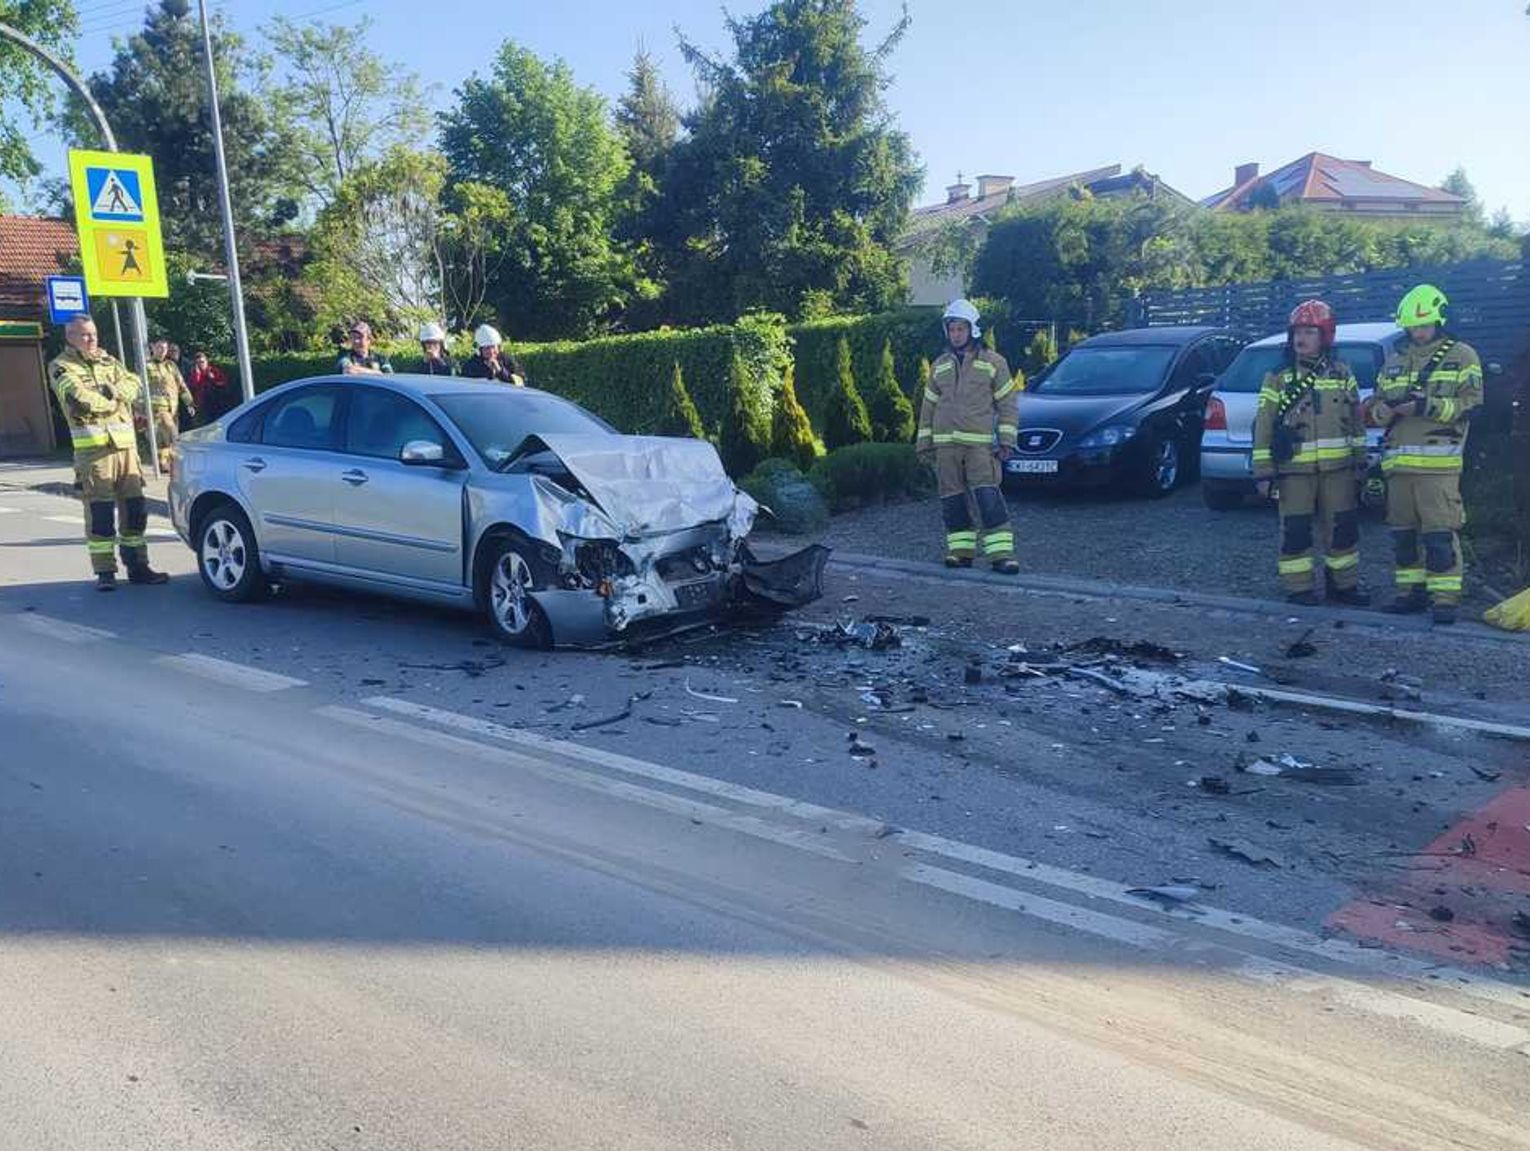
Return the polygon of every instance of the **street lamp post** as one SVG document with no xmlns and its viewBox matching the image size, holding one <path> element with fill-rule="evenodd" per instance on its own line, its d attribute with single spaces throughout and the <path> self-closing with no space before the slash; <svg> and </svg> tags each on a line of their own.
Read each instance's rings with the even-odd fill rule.
<svg viewBox="0 0 1530 1151">
<path fill-rule="evenodd" d="M 224 231 L 227 272 L 233 314 L 234 330 L 243 398 L 247 401 L 253 398 L 253 374 L 246 326 L 235 231 L 215 71 L 215 62 L 206 0 L 199 0 L 204 50 L 204 61 L 207 79 L 218 186 Z"/>
<path fill-rule="evenodd" d="M 66 63 L 47 48 L 9 24 L 0 21 L 0 36 L 28 51 L 46 64 L 81 98 L 101 135 L 108 151 L 115 152 L 120 150 L 104 113 L 84 83 Z M 147 324 L 142 298 L 133 297 L 131 311 L 138 371 L 140 379 L 152 468 L 156 476 L 160 475 L 158 446 L 147 375 Z M 114 327 L 120 356 L 123 351 L 122 330 L 115 299 L 112 303 Z"/>
</svg>

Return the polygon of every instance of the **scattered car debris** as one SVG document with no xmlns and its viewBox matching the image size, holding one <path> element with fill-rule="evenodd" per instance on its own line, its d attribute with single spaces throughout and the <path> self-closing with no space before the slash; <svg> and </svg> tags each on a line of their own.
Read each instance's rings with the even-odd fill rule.
<svg viewBox="0 0 1530 1151">
<path fill-rule="evenodd" d="M 877 753 L 873 746 L 864 742 L 858 732 L 851 732 L 848 737 L 848 750 L 850 755 L 857 758 L 874 758 Z"/>
<path fill-rule="evenodd" d="M 737 698 L 700 692 L 693 688 L 688 678 L 683 686 L 686 694 L 694 698 L 708 702 L 726 704 L 736 704 L 740 702 Z"/>
<path fill-rule="evenodd" d="M 890 623 L 868 620 L 859 622 L 847 621 L 819 632 L 819 642 L 833 644 L 843 647 L 856 646 L 875 651 L 888 651 L 902 646 L 902 637 Z"/>
<path fill-rule="evenodd" d="M 553 714 L 581 706 L 585 703 L 585 696 L 580 693 L 574 693 L 561 703 L 552 706 L 545 709 L 545 714 Z"/>
<path fill-rule="evenodd" d="M 1162 645 L 1146 640 L 1139 640 L 1128 642 L 1105 636 L 1096 636 L 1065 648 L 1069 652 L 1080 652 L 1089 654 L 1113 656 L 1123 659 L 1143 662 L 1172 664 L 1180 662 L 1185 658 L 1183 653 L 1176 652 Z"/>
<path fill-rule="evenodd" d="M 462 672 L 470 678 L 478 678 L 490 671 L 505 666 L 506 658 L 494 656 L 483 660 L 464 659 L 453 664 L 427 663 L 402 663 L 398 665 L 401 669 L 419 670 L 452 671 Z"/>
<path fill-rule="evenodd" d="M 779 707 L 792 710 L 803 710 L 804 706 L 803 702 L 795 699 L 783 699 L 778 702 Z"/>
<path fill-rule="evenodd" d="M 1315 628 L 1310 628 L 1298 639 L 1285 648 L 1285 657 L 1291 659 L 1300 659 L 1313 657 L 1318 654 L 1318 647 L 1310 641 L 1316 630 Z"/>
<path fill-rule="evenodd" d="M 905 616 L 891 615 L 868 615 L 863 618 L 867 623 L 916 628 L 930 627 L 932 621 L 930 617 L 922 615 L 909 615 Z"/>
<path fill-rule="evenodd" d="M 1175 906 L 1195 900 L 1201 893 L 1201 888 L 1188 884 L 1173 883 L 1149 887 L 1141 887 L 1129 889 L 1124 894 L 1165 905 Z"/>
<path fill-rule="evenodd" d="M 1423 681 L 1419 678 L 1402 674 L 1395 668 L 1389 668 L 1378 678 L 1382 688 L 1379 693 L 1380 698 L 1390 701 L 1399 699 L 1412 702 L 1422 701 Z"/>
<path fill-rule="evenodd" d="M 1231 786 L 1225 778 L 1217 775 L 1203 775 L 1195 782 L 1198 789 L 1208 794 L 1221 795 L 1228 795 L 1231 791 Z"/>
<path fill-rule="evenodd" d="M 1267 674 L 1259 667 L 1235 660 L 1227 656 L 1219 656 L 1217 662 L 1234 669 L 1255 675 L 1263 676 Z"/>
<path fill-rule="evenodd" d="M 607 726 L 632 718 L 633 708 L 630 701 L 620 712 L 607 716 L 576 722 L 569 726 L 570 732 L 578 732 Z"/>
<path fill-rule="evenodd" d="M 1443 905 L 1437 905 L 1431 909 L 1428 913 L 1431 919 L 1440 922 L 1452 922 L 1455 918 L 1455 914 L 1453 910 L 1447 906 Z"/>
<path fill-rule="evenodd" d="M 963 676 L 963 680 L 965 684 L 970 686 L 982 684 L 984 678 L 982 664 L 974 662 L 966 665 Z"/>
<path fill-rule="evenodd" d="M 1280 868 L 1286 867 L 1286 863 L 1281 857 L 1246 840 L 1208 837 L 1209 844 L 1216 850 L 1254 866 Z"/>
<path fill-rule="evenodd" d="M 1300 760 L 1289 754 L 1285 754 L 1276 759 L 1261 758 L 1239 767 L 1243 773 L 1269 777 L 1280 777 L 1313 784 L 1333 786 L 1358 786 L 1364 782 L 1359 772 L 1348 768 L 1324 767 Z"/>
<path fill-rule="evenodd" d="M 1502 776 L 1502 771 L 1484 769 L 1473 764 L 1469 766 L 1473 773 L 1480 779 L 1486 782 L 1497 782 Z"/>
</svg>

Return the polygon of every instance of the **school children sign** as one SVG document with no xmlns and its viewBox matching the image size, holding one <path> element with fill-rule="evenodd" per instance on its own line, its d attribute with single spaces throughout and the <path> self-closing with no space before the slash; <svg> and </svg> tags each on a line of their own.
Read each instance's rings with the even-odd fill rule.
<svg viewBox="0 0 1530 1151">
<path fill-rule="evenodd" d="M 147 155 L 75 150 L 68 153 L 77 230 L 85 278 L 90 294 L 97 297 L 167 297 L 169 290 L 151 160 Z"/>
</svg>

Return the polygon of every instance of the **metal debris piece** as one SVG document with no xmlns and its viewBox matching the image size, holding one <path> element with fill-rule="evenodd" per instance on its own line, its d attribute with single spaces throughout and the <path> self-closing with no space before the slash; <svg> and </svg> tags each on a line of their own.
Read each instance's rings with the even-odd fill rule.
<svg viewBox="0 0 1530 1151">
<path fill-rule="evenodd" d="M 736 698 L 700 692 L 693 688 L 688 678 L 683 686 L 687 695 L 707 702 L 727 704 L 736 704 L 740 701 Z"/>
<path fill-rule="evenodd" d="M 1069 652 L 1082 652 L 1090 654 L 1113 656 L 1128 660 L 1156 663 L 1178 663 L 1184 659 L 1184 654 L 1148 640 L 1124 641 L 1110 637 L 1097 636 L 1065 648 Z"/>
<path fill-rule="evenodd" d="M 1496 782 L 1501 778 L 1502 772 L 1495 770 L 1491 770 L 1480 768 L 1475 765 L 1469 765 L 1473 773 L 1480 779 L 1486 782 Z"/>
<path fill-rule="evenodd" d="M 929 627 L 932 622 L 930 617 L 922 615 L 899 616 L 895 615 L 868 615 L 864 617 L 866 623 L 918 628 Z"/>
<path fill-rule="evenodd" d="M 1429 912 L 1430 918 L 1438 922 L 1452 922 L 1455 918 L 1455 914 L 1453 910 L 1447 906 L 1443 905 L 1439 905 L 1432 908 Z"/>
<path fill-rule="evenodd" d="M 618 713 L 594 719 L 577 722 L 570 725 L 569 730 L 573 732 L 583 731 L 606 726 L 631 718 L 633 711 L 632 702 L 630 702 Z"/>
<path fill-rule="evenodd" d="M 1285 650 L 1285 658 L 1294 659 L 1309 658 L 1318 654 L 1318 647 L 1309 640 L 1316 630 L 1316 627 L 1308 629 L 1295 641 L 1287 646 Z"/>
<path fill-rule="evenodd" d="M 1262 867 L 1285 868 L 1286 864 L 1281 857 L 1248 841 L 1239 839 L 1223 839 L 1215 837 L 1208 837 L 1208 843 L 1216 850 L 1252 865 Z"/>
<path fill-rule="evenodd" d="M 1280 777 L 1316 785 L 1337 786 L 1358 786 L 1364 782 L 1360 772 L 1349 768 L 1323 767 L 1300 760 L 1288 753 L 1275 760 L 1261 758 L 1239 768 L 1243 773 L 1269 777 Z"/>
<path fill-rule="evenodd" d="M 1198 789 L 1208 794 L 1223 795 L 1229 794 L 1231 790 L 1230 784 L 1225 778 L 1215 775 L 1203 775 L 1196 782 Z"/>
<path fill-rule="evenodd" d="M 1218 656 L 1219 663 L 1237 670 L 1243 671 L 1252 674 L 1262 676 L 1266 674 L 1263 670 L 1256 666 L 1238 661 L 1226 656 Z"/>
<path fill-rule="evenodd" d="M 1186 884 L 1166 884 L 1150 887 L 1129 888 L 1124 894 L 1166 905 L 1179 905 L 1196 899 L 1201 893 L 1199 887 Z"/>
<path fill-rule="evenodd" d="M 965 666 L 963 677 L 964 683 L 968 685 L 977 685 L 982 683 L 983 679 L 983 670 L 981 665 L 976 663 L 972 663 Z"/>
</svg>

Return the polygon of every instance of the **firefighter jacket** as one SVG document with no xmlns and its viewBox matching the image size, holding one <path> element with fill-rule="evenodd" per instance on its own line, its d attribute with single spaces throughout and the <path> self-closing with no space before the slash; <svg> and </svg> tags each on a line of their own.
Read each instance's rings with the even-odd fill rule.
<svg viewBox="0 0 1530 1151">
<path fill-rule="evenodd" d="M 937 358 L 926 381 L 916 440 L 917 449 L 954 445 L 993 444 L 996 432 L 1000 445 L 1015 447 L 1018 427 L 1018 387 L 1003 356 L 982 348 L 963 361 L 950 351 Z"/>
<path fill-rule="evenodd" d="M 1336 358 L 1304 361 L 1265 376 L 1259 394 L 1253 437 L 1252 463 L 1255 477 L 1267 478 L 1280 474 L 1321 474 L 1365 465 L 1366 437 L 1360 407 L 1358 385 L 1348 365 Z"/>
<path fill-rule="evenodd" d="M 113 357 L 101 350 L 89 360 L 73 347 L 69 347 L 49 364 L 49 381 L 69 427 L 76 460 L 89 460 L 123 449 L 137 449 L 132 407 L 140 392 L 139 380 Z"/>
<path fill-rule="evenodd" d="M 147 370 L 149 382 L 151 406 L 154 412 L 174 416 L 178 413 L 180 405 L 184 404 L 188 410 L 194 412 L 195 406 L 194 399 L 177 366 L 170 360 L 150 360 Z"/>
<path fill-rule="evenodd" d="M 1442 335 L 1424 345 L 1407 344 L 1389 358 L 1382 369 L 1372 401 L 1372 422 L 1386 427 L 1382 464 L 1385 473 L 1420 474 L 1461 473 L 1470 411 L 1483 403 L 1483 378 L 1479 357 L 1469 345 L 1453 341 L 1448 347 L 1443 343 L 1450 337 Z M 1433 361 L 1421 388 L 1417 380 Z M 1385 403 L 1385 408 L 1375 407 L 1377 399 Z"/>
</svg>

